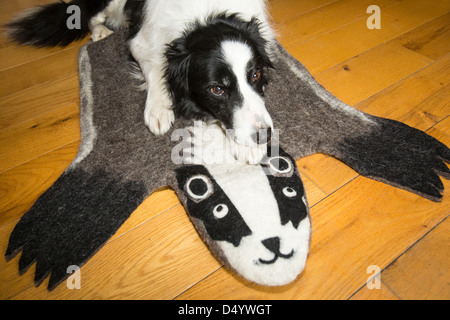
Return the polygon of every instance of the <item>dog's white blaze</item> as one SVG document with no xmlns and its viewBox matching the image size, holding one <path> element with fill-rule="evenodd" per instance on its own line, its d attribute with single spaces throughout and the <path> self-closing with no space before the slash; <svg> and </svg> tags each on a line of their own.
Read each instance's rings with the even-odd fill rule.
<svg viewBox="0 0 450 320">
<path fill-rule="evenodd" d="M 221 48 L 224 59 L 230 66 L 237 79 L 239 90 L 243 98 L 243 105 L 237 108 L 233 116 L 233 123 L 235 131 L 235 136 L 237 141 L 242 144 L 252 144 L 250 136 L 254 131 L 260 128 L 269 128 L 273 129 L 273 123 L 271 118 L 265 107 L 264 99 L 252 88 L 248 82 L 248 73 L 247 66 L 249 61 L 253 58 L 253 54 L 249 46 L 243 43 L 229 40 L 231 41 L 225 41 L 221 44 Z"/>
</svg>

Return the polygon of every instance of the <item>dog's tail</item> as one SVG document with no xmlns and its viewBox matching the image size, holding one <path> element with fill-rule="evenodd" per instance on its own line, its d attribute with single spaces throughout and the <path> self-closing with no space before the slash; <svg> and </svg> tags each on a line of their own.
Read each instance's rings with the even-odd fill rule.
<svg viewBox="0 0 450 320">
<path fill-rule="evenodd" d="M 21 44 L 32 45 L 42 47 L 67 46 L 72 42 L 84 38 L 89 32 L 89 20 L 108 6 L 108 0 L 73 0 L 67 3 L 62 1 L 29 9 L 23 12 L 12 21 L 5 25 L 8 37 L 14 41 Z"/>
</svg>

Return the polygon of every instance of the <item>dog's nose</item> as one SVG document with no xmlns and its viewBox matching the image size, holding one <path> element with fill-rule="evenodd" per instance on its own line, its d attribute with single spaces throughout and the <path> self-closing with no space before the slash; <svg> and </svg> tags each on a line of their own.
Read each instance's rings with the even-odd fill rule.
<svg viewBox="0 0 450 320">
<path fill-rule="evenodd" d="M 271 128 L 266 128 L 268 129 L 259 129 L 254 132 L 251 137 L 256 144 L 265 144 L 270 142 L 272 134 Z"/>
</svg>

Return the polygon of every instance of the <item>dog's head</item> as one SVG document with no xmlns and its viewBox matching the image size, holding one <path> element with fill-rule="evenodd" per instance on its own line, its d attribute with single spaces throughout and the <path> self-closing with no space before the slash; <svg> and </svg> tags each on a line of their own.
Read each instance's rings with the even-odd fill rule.
<svg viewBox="0 0 450 320">
<path fill-rule="evenodd" d="M 250 145 L 255 144 L 262 144 L 270 140 L 270 134 L 273 127 L 272 120 L 265 107 L 264 98 L 264 92 L 267 81 L 265 71 L 273 66 L 266 51 L 266 42 L 260 34 L 260 24 L 255 18 L 248 22 L 240 19 L 235 15 L 221 15 L 209 19 L 206 23 L 195 23 L 184 34 L 169 45 L 166 51 L 167 60 L 166 77 L 169 89 L 174 102 L 174 109 L 177 115 L 189 119 L 210 121 L 214 119 L 219 120 L 224 129 L 230 129 L 231 137 L 239 144 Z"/>
</svg>

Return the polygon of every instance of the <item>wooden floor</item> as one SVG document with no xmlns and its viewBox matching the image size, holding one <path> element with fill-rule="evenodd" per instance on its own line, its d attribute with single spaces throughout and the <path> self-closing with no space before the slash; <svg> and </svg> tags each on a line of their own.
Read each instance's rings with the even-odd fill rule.
<svg viewBox="0 0 450 320">
<path fill-rule="evenodd" d="M 0 298 L 9 299 L 450 299 L 450 182 L 445 180 L 445 194 L 442 203 L 434 203 L 415 195 L 360 176 L 341 162 L 323 155 L 314 155 L 297 161 L 303 178 L 310 204 L 313 230 L 310 254 L 305 270 L 297 280 L 287 286 L 272 288 L 262 287 L 243 280 L 217 262 L 199 238 L 173 191 L 165 190 L 153 194 L 140 206 L 109 241 L 81 270 L 81 290 L 69 290 L 64 282 L 50 293 L 46 289 L 48 279 L 38 288 L 33 286 L 34 266 L 23 276 L 18 275 L 18 257 L 7 263 L 3 256 L 10 233 L 20 217 L 66 168 L 76 154 L 80 139 L 77 57 L 80 47 L 87 39 L 63 49 L 37 49 L 10 45 L 2 34 L 0 41 L 0 255 Z M 319 82 L 341 100 L 365 112 L 398 120 L 425 131 L 450 147 L 450 2 L 446 0 L 427 1 L 421 0 L 272 0 L 270 9 L 282 44 L 307 67 Z M 4 23 L 20 10 L 49 1 L 35 0 L 0 1 L 0 23 Z M 375 3 L 381 8 L 381 30 L 369 30 L 366 25 L 368 6 Z"/>
</svg>

